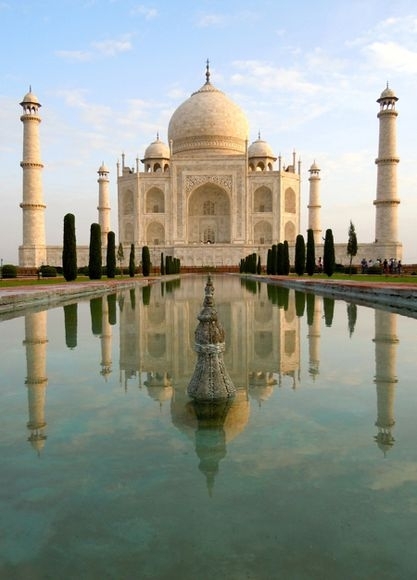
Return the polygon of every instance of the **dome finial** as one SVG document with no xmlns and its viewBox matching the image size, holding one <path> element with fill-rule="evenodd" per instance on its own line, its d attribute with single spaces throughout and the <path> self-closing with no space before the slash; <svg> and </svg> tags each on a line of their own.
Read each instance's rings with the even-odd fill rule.
<svg viewBox="0 0 417 580">
<path fill-rule="evenodd" d="M 209 84 L 210 80 L 210 74 L 209 63 L 209 59 L 207 59 L 206 64 L 206 84 Z"/>
<path fill-rule="evenodd" d="M 157 131 L 157 141 L 159 141 L 159 131 Z"/>
<path fill-rule="evenodd" d="M 261 134 L 259 129 L 258 131 L 258 140 L 262 139 L 261 138 Z"/>
</svg>

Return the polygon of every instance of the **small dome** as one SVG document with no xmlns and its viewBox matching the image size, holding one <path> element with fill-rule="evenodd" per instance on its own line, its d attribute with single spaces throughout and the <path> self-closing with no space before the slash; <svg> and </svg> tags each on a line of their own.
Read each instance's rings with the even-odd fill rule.
<svg viewBox="0 0 417 580">
<path fill-rule="evenodd" d="M 267 157 L 268 158 L 272 158 L 276 161 L 276 158 L 271 148 L 267 142 L 259 138 L 251 144 L 248 149 L 248 157 L 250 158 L 259 157 L 263 158 Z"/>
<path fill-rule="evenodd" d="M 320 171 L 320 169 L 315 160 L 311 166 L 309 171 Z"/>
<path fill-rule="evenodd" d="M 382 92 L 379 99 L 378 98 L 378 103 L 380 100 L 391 99 L 398 100 L 394 92 L 390 87 L 389 89 L 388 82 L 386 87 Z"/>
<path fill-rule="evenodd" d="M 147 148 L 144 155 L 144 159 L 154 159 L 158 158 L 169 159 L 170 157 L 170 152 L 168 147 L 165 143 L 160 140 L 158 136 L 156 141 L 152 142 Z"/>
<path fill-rule="evenodd" d="M 99 166 L 98 173 L 109 173 L 109 171 L 107 167 L 105 166 L 104 161 L 100 167 Z"/>
<path fill-rule="evenodd" d="M 25 95 L 21 103 L 20 102 L 21 105 L 28 104 L 32 104 L 37 106 L 40 107 L 41 105 L 36 95 L 32 92 L 30 87 L 29 92 Z"/>
</svg>

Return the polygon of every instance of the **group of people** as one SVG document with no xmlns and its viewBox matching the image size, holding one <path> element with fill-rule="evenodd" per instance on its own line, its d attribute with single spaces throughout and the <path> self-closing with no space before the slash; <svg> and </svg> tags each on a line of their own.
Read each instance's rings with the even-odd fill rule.
<svg viewBox="0 0 417 580">
<path fill-rule="evenodd" d="M 394 258 L 390 258 L 389 260 L 385 259 L 382 262 L 381 258 L 376 260 L 375 264 L 381 267 L 382 265 L 383 274 L 395 274 L 393 273 L 401 274 L 402 270 L 402 265 L 401 260 L 397 260 Z M 373 260 L 366 260 L 364 257 L 361 261 L 362 273 L 367 273 L 369 268 L 374 265 Z"/>
</svg>

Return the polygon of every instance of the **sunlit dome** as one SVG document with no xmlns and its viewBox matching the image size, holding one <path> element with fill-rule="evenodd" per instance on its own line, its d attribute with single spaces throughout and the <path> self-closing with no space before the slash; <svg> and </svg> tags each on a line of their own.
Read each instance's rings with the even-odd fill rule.
<svg viewBox="0 0 417 580">
<path fill-rule="evenodd" d="M 109 173 L 109 171 L 107 167 L 104 163 L 104 161 L 99 168 L 98 171 L 98 173 Z"/>
<path fill-rule="evenodd" d="M 382 92 L 379 100 L 386 99 L 393 99 L 398 100 L 396 96 L 394 91 L 388 86 L 388 82 L 387 85 L 385 89 Z"/>
<path fill-rule="evenodd" d="M 162 158 L 165 159 L 169 159 L 170 155 L 169 147 L 165 143 L 159 139 L 159 134 L 156 140 L 151 143 L 147 148 L 144 155 L 144 159 L 158 159 Z"/>
<path fill-rule="evenodd" d="M 31 87 L 29 91 L 25 96 L 20 104 L 22 105 L 25 104 L 31 104 L 39 106 L 41 106 L 39 100 L 35 94 L 31 91 Z"/>
<path fill-rule="evenodd" d="M 267 142 L 263 140 L 260 137 L 250 145 L 248 149 L 248 158 L 255 158 L 257 157 L 262 158 L 268 157 L 266 158 L 272 158 L 275 160 L 276 158 L 270 146 Z"/>
<path fill-rule="evenodd" d="M 249 126 L 246 116 L 240 107 L 209 82 L 210 72 L 207 64 L 206 83 L 177 108 L 171 118 L 168 129 L 168 138 L 172 146 L 172 154 L 187 152 L 197 153 L 201 152 L 205 154 L 209 153 L 244 154 L 249 131 Z"/>
</svg>

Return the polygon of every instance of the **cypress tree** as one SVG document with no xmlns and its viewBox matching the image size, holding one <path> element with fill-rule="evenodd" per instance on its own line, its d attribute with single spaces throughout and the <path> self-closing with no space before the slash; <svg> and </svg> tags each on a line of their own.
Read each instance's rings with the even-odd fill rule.
<svg viewBox="0 0 417 580">
<path fill-rule="evenodd" d="M 284 240 L 283 247 L 283 273 L 288 276 L 290 272 L 290 266 L 289 249 L 289 245 L 287 240 Z"/>
<path fill-rule="evenodd" d="M 309 276 L 313 275 L 315 271 L 315 246 L 313 230 L 308 228 L 307 233 L 307 242 L 306 265 L 306 271 Z"/>
<path fill-rule="evenodd" d="M 134 277 L 135 273 L 135 247 L 133 243 L 132 242 L 130 250 L 129 263 L 129 275 L 130 277 Z"/>
<path fill-rule="evenodd" d="M 121 275 L 123 275 L 123 269 L 124 253 L 123 246 L 122 242 L 120 242 L 118 248 L 117 254 L 117 258 L 119 262 L 120 267 Z"/>
<path fill-rule="evenodd" d="M 76 245 L 75 222 L 75 218 L 73 214 L 68 213 L 64 217 L 63 247 L 62 258 L 63 274 L 66 281 L 74 281 L 77 277 L 77 254 Z"/>
<path fill-rule="evenodd" d="M 269 276 L 272 272 L 272 250 L 270 247 L 267 252 L 267 257 L 266 272 Z"/>
<path fill-rule="evenodd" d="M 150 274 L 151 263 L 150 258 L 150 254 L 149 247 L 147 246 L 143 246 L 142 249 L 142 272 L 144 277 L 148 277 Z"/>
<path fill-rule="evenodd" d="M 284 273 L 284 244 L 282 243 L 278 243 L 277 248 L 277 255 L 276 274 L 279 275 L 283 275 Z"/>
<path fill-rule="evenodd" d="M 108 312 L 108 320 L 110 325 L 115 325 L 117 322 L 116 297 L 117 298 L 116 294 L 109 294 L 108 296 L 107 294 Z"/>
<path fill-rule="evenodd" d="M 107 242 L 106 265 L 107 278 L 115 278 L 116 270 L 116 259 L 115 238 L 115 234 L 113 231 L 109 231 L 107 235 Z"/>
<path fill-rule="evenodd" d="M 278 245 L 274 244 L 272 245 L 271 268 L 271 272 L 269 272 L 273 275 L 277 274 L 277 246 Z"/>
<path fill-rule="evenodd" d="M 332 325 L 334 313 L 335 301 L 333 298 L 324 296 L 323 299 L 323 308 L 325 323 L 326 327 L 331 327 Z"/>
<path fill-rule="evenodd" d="M 351 269 L 353 257 L 357 255 L 358 248 L 357 239 L 355 228 L 354 224 L 350 220 L 350 226 L 348 232 L 348 236 L 347 253 L 350 257 L 349 270 L 349 276 L 351 273 Z"/>
<path fill-rule="evenodd" d="M 335 263 L 335 255 L 333 235 L 331 229 L 327 229 L 326 231 L 324 247 L 323 262 L 324 262 L 323 267 L 324 271 L 329 278 L 334 273 Z"/>
<path fill-rule="evenodd" d="M 91 224 L 90 233 L 89 257 L 89 261 L 88 270 L 90 279 L 95 280 L 101 279 L 102 273 L 101 239 L 101 226 L 97 223 Z"/>
<path fill-rule="evenodd" d="M 102 324 L 102 318 L 103 308 L 102 297 L 91 298 L 90 301 L 91 327 L 93 335 L 97 336 L 101 335 L 103 331 Z"/>
<path fill-rule="evenodd" d="M 163 252 L 161 252 L 160 263 L 160 272 L 161 276 L 165 275 L 165 265 L 164 256 Z"/>
<path fill-rule="evenodd" d="M 66 346 L 71 349 L 77 347 L 77 338 L 78 316 L 78 303 L 66 305 L 62 308 L 64 308 L 65 334 Z"/>
<path fill-rule="evenodd" d="M 302 276 L 304 275 L 306 260 L 305 247 L 305 243 L 303 235 L 299 234 L 296 239 L 295 252 L 295 271 L 298 276 Z"/>
<path fill-rule="evenodd" d="M 262 271 L 261 262 L 260 254 L 258 257 L 257 266 L 256 270 L 258 275 L 260 275 Z"/>
</svg>

